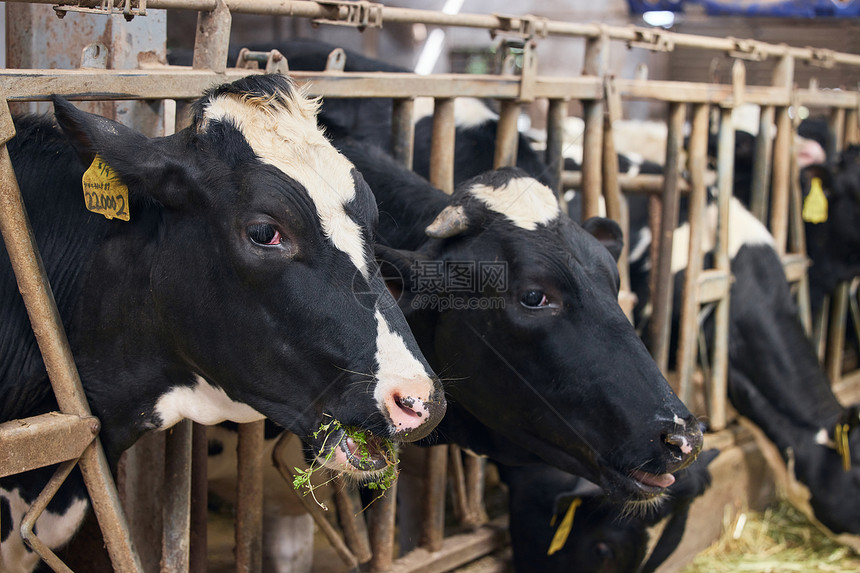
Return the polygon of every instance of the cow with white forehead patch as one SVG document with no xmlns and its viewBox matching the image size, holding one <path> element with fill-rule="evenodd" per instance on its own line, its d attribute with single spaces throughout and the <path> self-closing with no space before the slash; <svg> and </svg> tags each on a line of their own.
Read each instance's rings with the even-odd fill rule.
<svg viewBox="0 0 860 573">
<path fill-rule="evenodd" d="M 388 462 L 372 447 L 360 457 L 344 429 L 363 431 L 372 445 L 382 439 L 409 441 L 425 437 L 445 414 L 443 391 L 376 270 L 372 240 L 378 214 L 371 192 L 355 168 L 327 142 L 316 125 L 316 106 L 282 76 L 253 76 L 210 90 L 194 106 L 192 126 L 170 137 L 150 139 L 118 123 L 80 111 L 59 97 L 54 99 L 56 126 L 47 118 L 20 118 L 9 151 L 90 407 L 101 422 L 103 444 L 112 463 L 146 431 L 167 428 L 186 417 L 207 425 L 223 421 L 248 422 L 266 417 L 311 442 L 329 467 L 364 477 L 378 471 Z M 0 423 L 58 409 L 7 258 L 0 257 L 1 312 Z M 51 467 L 0 479 L 0 534 L 3 572 L 29 572 L 38 561 L 17 535 L 21 516 L 50 477 Z M 36 524 L 36 533 L 53 548 L 65 542 L 76 530 L 87 504 L 80 475 L 76 471 Z M 81 177 L 91 164 L 110 167 L 114 189 L 127 187 L 128 199 L 122 199 L 129 220 L 109 220 L 84 208 Z M 341 423 L 335 435 L 313 435 L 333 418 Z"/>
<path fill-rule="evenodd" d="M 344 140 L 335 144 L 356 165 L 373 189 L 380 211 L 377 256 L 398 270 L 403 279 L 389 281 L 426 357 L 448 380 L 449 412 L 440 426 L 439 436 L 510 465 L 544 462 L 597 482 L 617 500 L 640 501 L 657 498 L 675 480 L 671 474 L 692 462 L 702 446 L 702 435 L 694 418 L 673 393 L 617 304 L 618 273 L 614 257 L 620 252 L 620 230 L 606 219 L 591 219 L 582 228 L 560 212 L 553 192 L 517 168 L 500 169 L 465 182 L 449 197 L 372 146 Z"/>
</svg>

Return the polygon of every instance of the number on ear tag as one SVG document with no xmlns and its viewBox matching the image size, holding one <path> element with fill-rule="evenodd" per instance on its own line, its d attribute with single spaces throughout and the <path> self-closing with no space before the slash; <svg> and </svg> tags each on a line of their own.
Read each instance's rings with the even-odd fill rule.
<svg viewBox="0 0 860 573">
<path fill-rule="evenodd" d="M 129 208 L 128 204 L 129 192 L 127 187 L 113 170 L 100 156 L 96 155 L 93 162 L 82 177 L 82 184 L 86 208 L 92 212 L 101 214 L 108 219 L 118 218 L 127 221 L 129 220 Z"/>
</svg>

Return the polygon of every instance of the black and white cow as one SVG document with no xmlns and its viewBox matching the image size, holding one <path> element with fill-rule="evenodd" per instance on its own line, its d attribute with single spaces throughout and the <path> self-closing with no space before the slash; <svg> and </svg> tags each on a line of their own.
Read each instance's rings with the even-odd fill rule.
<svg viewBox="0 0 860 573">
<path fill-rule="evenodd" d="M 422 350 L 447 378 L 446 389 L 451 401 L 437 439 L 454 442 L 508 464 L 545 463 L 584 476 L 598 484 L 617 500 L 647 500 L 659 495 L 674 479 L 671 474 L 691 462 L 701 447 L 702 435 L 695 420 L 672 392 L 617 304 L 618 274 L 612 255 L 620 251 L 620 232 L 614 222 L 593 218 L 582 228 L 560 212 L 554 193 L 516 167 L 497 170 L 467 181 L 451 197 L 432 187 L 425 179 L 401 167 L 388 155 L 363 143 L 339 141 L 335 144 L 356 165 L 373 189 L 380 211 L 377 255 L 404 278 L 392 285 Z M 506 281 L 481 280 L 478 269 L 504 268 Z M 464 282 L 468 269 L 476 269 L 471 283 Z"/>
<path fill-rule="evenodd" d="M 719 454 L 718 450 L 712 449 L 702 453 L 695 463 L 677 474 L 677 481 L 668 488 L 664 502 L 640 513 L 624 512 L 622 507 L 609 502 L 602 490 L 582 478 L 568 474 L 550 466 L 499 467 L 500 476 L 509 489 L 510 530 L 514 569 L 519 573 L 539 572 L 544 573 L 575 571 L 582 573 L 651 573 L 670 556 L 681 541 L 692 502 L 706 491 L 712 481 L 707 466 Z M 650 528 L 665 519 L 666 523 L 649 555 Z"/>
<path fill-rule="evenodd" d="M 839 404 L 803 330 L 772 237 L 765 227 L 746 210 L 737 199 L 731 199 L 729 249 L 733 279 L 730 296 L 728 389 L 731 403 L 738 412 L 761 428 L 769 440 L 777 447 L 787 463 L 793 465 L 797 480 L 810 490 L 810 503 L 816 518 L 836 533 L 860 533 L 860 432 L 850 431 L 847 437 L 850 447 L 850 470 L 843 469 L 844 460 L 834 447 L 836 426 L 857 427 L 857 408 L 845 408 Z M 680 316 L 679 303 L 689 243 L 689 224 L 685 222 L 675 231 L 671 270 L 676 273 L 675 320 Z M 713 250 L 717 218 L 715 204 L 707 206 L 704 220 L 707 227 L 702 252 Z M 631 281 L 636 292 L 647 292 L 647 272 L 633 273 L 633 268 L 646 269 L 645 265 L 631 266 Z M 712 335 L 712 315 L 706 323 L 706 332 Z"/>
<path fill-rule="evenodd" d="M 316 125 L 316 105 L 282 76 L 253 76 L 209 90 L 194 106 L 192 126 L 172 136 L 152 139 L 112 121 L 82 112 L 60 98 L 54 98 L 56 126 L 48 118 L 22 117 L 8 148 L 90 406 L 101 422 L 101 438 L 111 464 L 146 431 L 167 428 L 186 417 L 207 425 L 226 420 L 245 422 L 267 418 L 309 441 L 332 468 L 364 477 L 385 465 L 383 459 L 358 459 L 349 440 L 313 438 L 320 425 L 334 417 L 345 426 L 373 432 L 369 439 L 417 440 L 427 435 L 445 413 L 441 385 L 420 352 L 404 318 L 378 276 L 372 241 L 378 211 L 369 188 L 349 161 L 331 146 Z M 6 256 L 0 258 L 0 298 L 3 302 L 0 332 L 0 422 L 58 409 Z M 44 469 L 0 479 L 0 525 L 3 572 L 29 572 L 38 561 L 16 534 L 22 516 L 53 470 Z M 108 220 L 84 209 L 80 177 L 98 156 L 129 189 L 130 221 Z M 77 471 L 37 523 L 37 534 L 53 548 L 74 534 L 88 503 Z"/>
</svg>

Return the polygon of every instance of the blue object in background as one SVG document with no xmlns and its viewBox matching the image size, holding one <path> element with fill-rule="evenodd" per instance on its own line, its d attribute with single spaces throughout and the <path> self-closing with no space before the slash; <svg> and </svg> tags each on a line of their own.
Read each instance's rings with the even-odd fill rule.
<svg viewBox="0 0 860 573">
<path fill-rule="evenodd" d="M 628 0 L 630 14 L 641 14 L 651 11 L 668 11 L 682 14 L 686 5 L 699 5 L 703 7 L 706 14 L 714 16 L 746 16 L 804 18 L 826 17 L 845 18 L 854 18 L 860 16 L 860 0 L 785 0 L 779 1 L 764 0 Z"/>
</svg>

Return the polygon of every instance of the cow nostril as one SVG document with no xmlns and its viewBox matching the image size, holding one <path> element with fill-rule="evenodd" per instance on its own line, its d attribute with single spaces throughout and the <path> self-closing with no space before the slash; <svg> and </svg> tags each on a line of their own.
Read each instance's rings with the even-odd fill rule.
<svg viewBox="0 0 860 573">
<path fill-rule="evenodd" d="M 410 416 L 421 418 L 423 413 L 412 408 L 415 403 L 415 399 L 410 397 L 402 397 L 399 395 L 394 395 L 394 402 L 401 411 Z"/>
<path fill-rule="evenodd" d="M 663 437 L 665 443 L 672 447 L 671 449 L 679 451 L 679 457 L 684 457 L 693 453 L 694 447 L 685 435 L 679 434 L 671 434 Z"/>
</svg>

